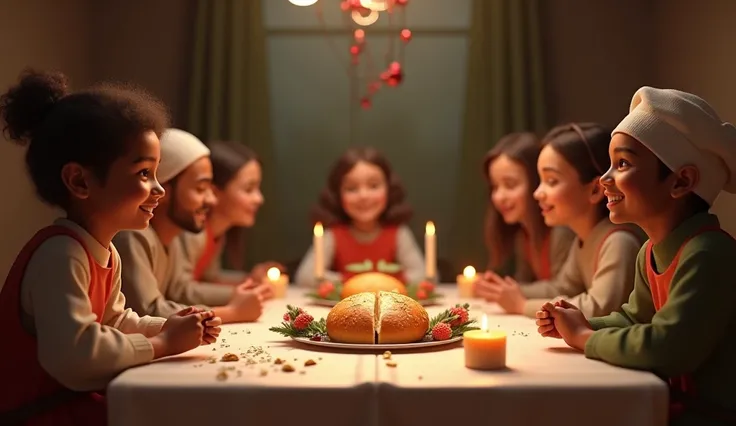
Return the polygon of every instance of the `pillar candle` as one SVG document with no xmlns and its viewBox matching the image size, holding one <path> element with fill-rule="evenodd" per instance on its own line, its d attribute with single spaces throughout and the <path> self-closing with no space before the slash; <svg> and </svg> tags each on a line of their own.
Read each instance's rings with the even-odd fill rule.
<svg viewBox="0 0 736 426">
<path fill-rule="evenodd" d="M 278 268 L 272 267 L 267 270 L 267 277 L 269 281 L 273 287 L 274 293 L 274 298 L 284 298 L 288 287 L 288 275 L 282 274 Z"/>
<path fill-rule="evenodd" d="M 457 282 L 459 294 L 459 297 L 464 298 L 473 298 L 473 286 L 476 279 L 476 269 L 472 266 L 468 266 L 463 269 L 463 274 L 457 276 Z"/>
<path fill-rule="evenodd" d="M 428 280 L 434 280 L 436 277 L 436 264 L 437 260 L 436 255 L 436 240 L 435 227 L 433 222 L 430 221 L 426 223 L 425 232 L 425 275 Z"/>
<path fill-rule="evenodd" d="M 314 272 L 315 278 L 319 279 L 323 279 L 325 270 L 324 267 L 324 244 L 323 235 L 324 231 L 321 222 L 317 222 L 314 227 L 314 238 L 313 242 L 314 250 L 314 257 L 315 261 L 314 268 Z"/>
<path fill-rule="evenodd" d="M 507 337 L 505 332 L 500 330 L 488 331 L 487 316 L 484 314 L 480 330 L 474 330 L 468 331 L 463 334 L 463 341 L 465 360 L 465 367 L 480 370 L 491 370 L 502 369 L 506 367 L 506 345 Z"/>
</svg>

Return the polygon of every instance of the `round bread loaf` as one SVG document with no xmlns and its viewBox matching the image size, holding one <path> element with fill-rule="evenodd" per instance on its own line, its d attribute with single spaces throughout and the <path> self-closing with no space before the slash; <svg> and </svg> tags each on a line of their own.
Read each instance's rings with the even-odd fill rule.
<svg viewBox="0 0 736 426">
<path fill-rule="evenodd" d="M 421 340 L 428 330 L 429 324 L 429 317 L 425 309 L 418 302 L 407 296 L 394 292 L 379 291 L 361 293 L 350 296 L 335 305 L 327 316 L 326 325 L 327 333 L 331 341 L 338 343 L 358 343 L 362 344 L 385 343 L 409 343 Z"/>
<path fill-rule="evenodd" d="M 413 299 L 407 296 L 393 292 L 379 291 L 378 296 L 378 312 L 376 324 L 377 343 L 381 344 L 404 343 L 416 342 L 422 339 L 429 329 L 429 317 L 426 309 Z"/>
<path fill-rule="evenodd" d="M 392 276 L 383 273 L 375 272 L 369 272 L 356 275 L 346 281 L 343 286 L 340 298 L 344 299 L 355 294 L 366 292 L 387 291 L 395 291 L 402 294 L 406 294 L 406 287 L 402 282 Z"/>
<path fill-rule="evenodd" d="M 365 293 L 356 294 L 344 299 L 335 305 L 328 314 L 326 321 L 326 327 L 327 333 L 331 341 L 342 343 L 375 344 L 375 324 L 376 294 L 369 292 Z"/>
</svg>

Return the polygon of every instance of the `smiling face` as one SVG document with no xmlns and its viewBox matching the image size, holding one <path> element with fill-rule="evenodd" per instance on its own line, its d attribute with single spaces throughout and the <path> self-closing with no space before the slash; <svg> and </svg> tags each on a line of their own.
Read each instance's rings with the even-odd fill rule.
<svg viewBox="0 0 736 426">
<path fill-rule="evenodd" d="M 489 180 L 491 187 L 491 201 L 494 207 L 502 217 L 505 223 L 510 224 L 517 224 L 521 222 L 527 214 L 530 185 L 526 172 L 523 166 L 503 153 L 489 164 L 488 173 Z"/>
<path fill-rule="evenodd" d="M 229 219 L 233 226 L 246 227 L 251 227 L 255 224 L 256 216 L 258 210 L 264 201 L 260 188 L 262 176 L 260 164 L 256 160 L 251 160 L 243 166 L 239 170 L 227 184 L 224 189 L 214 188 L 217 201 L 217 203 L 214 209 L 217 213 Z"/>
<path fill-rule="evenodd" d="M 352 169 L 343 177 L 340 187 L 340 196 L 342 207 L 356 226 L 368 228 L 377 224 L 387 205 L 388 185 L 385 174 L 381 168 L 371 163 L 359 160 Z"/>
<path fill-rule="evenodd" d="M 596 208 L 597 198 L 593 197 L 595 189 L 598 185 L 597 178 L 589 183 L 582 183 L 578 171 L 561 155 L 548 144 L 542 149 L 538 161 L 538 172 L 540 176 L 540 184 L 534 193 L 534 197 L 539 203 L 545 222 L 549 226 L 570 226 Z M 601 194 L 599 188 L 596 193 Z"/>
<path fill-rule="evenodd" d="M 155 173 L 160 159 L 160 148 L 159 139 L 153 131 L 149 131 L 132 140 L 128 152 L 122 157 L 115 160 L 111 165 L 103 184 L 96 179 L 90 179 L 89 194 L 90 211 L 96 211 L 95 216 L 104 217 L 104 223 L 111 226 L 114 230 L 133 229 L 145 229 L 153 215 L 153 210 L 157 205 L 160 198 L 164 196 L 164 190 L 155 178 Z"/>
<path fill-rule="evenodd" d="M 177 176 L 173 181 L 165 183 L 167 196 L 161 200 L 161 206 L 154 214 L 166 213 L 173 223 L 185 231 L 196 233 L 203 229 L 209 210 L 216 204 L 216 199 L 212 190 L 212 167 L 209 157 L 202 157 L 193 163 Z"/>
<path fill-rule="evenodd" d="M 613 136 L 609 150 L 611 166 L 601 179 L 601 183 L 604 188 L 604 193 L 608 200 L 607 206 L 610 211 L 610 220 L 615 223 L 630 223 L 641 224 L 650 219 L 658 217 L 672 208 L 672 198 L 670 194 L 675 174 L 662 178 L 660 174 L 661 165 L 659 159 L 648 149 L 637 140 L 623 133 L 618 133 Z"/>
</svg>

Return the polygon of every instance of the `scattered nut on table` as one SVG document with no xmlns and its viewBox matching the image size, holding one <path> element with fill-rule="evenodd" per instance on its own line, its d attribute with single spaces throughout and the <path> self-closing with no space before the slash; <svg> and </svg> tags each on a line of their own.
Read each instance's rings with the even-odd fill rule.
<svg viewBox="0 0 736 426">
<path fill-rule="evenodd" d="M 282 369 L 283 372 L 294 372 L 295 370 L 295 369 L 292 365 L 288 364 L 283 364 Z"/>
<path fill-rule="evenodd" d="M 216 375 L 216 379 L 222 381 L 226 380 L 228 377 L 228 375 L 226 371 L 221 371 Z"/>
<path fill-rule="evenodd" d="M 231 353 L 225 353 L 221 358 L 220 362 L 234 362 L 239 360 L 239 359 L 238 355 Z"/>
<path fill-rule="evenodd" d="M 386 366 L 391 367 L 397 367 L 397 363 L 394 361 L 388 361 L 387 363 L 386 361 Z"/>
<path fill-rule="evenodd" d="M 281 358 L 276 358 L 276 361 L 275 359 L 274 364 L 279 365 L 284 363 L 286 361 L 279 359 Z"/>
<path fill-rule="evenodd" d="M 266 369 L 261 369 L 260 372 L 260 376 L 266 376 L 268 374 L 268 370 Z"/>
<path fill-rule="evenodd" d="M 316 361 L 312 360 L 313 359 L 309 359 L 305 361 L 304 366 L 312 366 L 317 364 Z"/>
<path fill-rule="evenodd" d="M 383 354 L 383 359 L 391 359 L 392 353 L 389 351 L 385 351 Z"/>
</svg>

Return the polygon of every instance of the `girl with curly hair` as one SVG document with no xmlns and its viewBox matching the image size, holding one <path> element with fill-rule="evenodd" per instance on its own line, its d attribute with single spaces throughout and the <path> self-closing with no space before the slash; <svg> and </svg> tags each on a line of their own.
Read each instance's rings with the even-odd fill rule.
<svg viewBox="0 0 736 426">
<path fill-rule="evenodd" d="M 39 197 L 48 204 L 62 209 L 67 216 L 38 231 L 22 249 L 13 264 L 0 293 L 0 320 L 4 326 L 4 338 L 14 349 L 4 352 L 0 370 L 3 393 L 0 399 L 0 424 L 81 426 L 107 424 L 104 390 L 110 380 L 125 369 L 148 363 L 155 359 L 188 351 L 204 343 L 213 343 L 219 333 L 219 319 L 211 312 L 189 307 L 171 315 L 168 319 L 138 315 L 126 306 L 126 299 L 121 291 L 121 259 L 111 239 L 122 229 L 146 229 L 164 190 L 155 177 L 160 158 L 160 137 L 168 122 L 168 115 L 163 104 L 143 91 L 132 87 L 107 84 L 75 93 L 68 92 L 64 74 L 27 71 L 21 76 L 20 81 L 0 97 L 0 117 L 10 140 L 27 146 L 26 165 Z"/>
<path fill-rule="evenodd" d="M 314 286 L 319 278 L 331 281 L 344 281 L 359 273 L 375 271 L 392 275 L 407 283 L 424 280 L 425 267 L 423 257 L 411 231 L 406 224 L 411 217 L 413 211 L 405 201 L 405 191 L 398 177 L 393 171 L 387 159 L 373 147 L 356 147 L 348 150 L 338 159 L 328 176 L 327 186 L 321 193 L 318 204 L 313 210 L 312 219 L 314 223 L 321 222 L 325 228 L 324 240 L 325 277 L 314 277 L 315 264 L 314 247 L 309 249 L 298 268 L 295 281 L 300 286 Z"/>
</svg>

